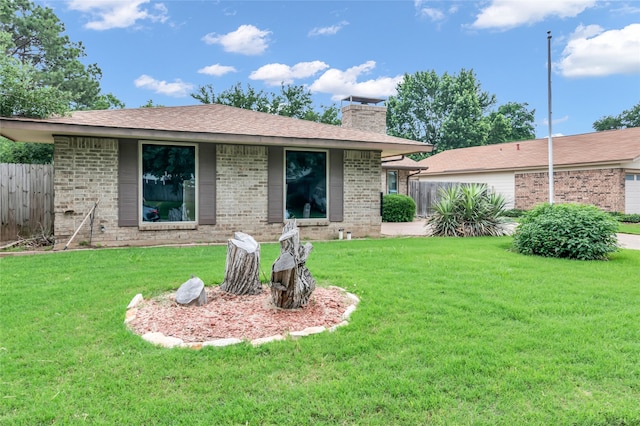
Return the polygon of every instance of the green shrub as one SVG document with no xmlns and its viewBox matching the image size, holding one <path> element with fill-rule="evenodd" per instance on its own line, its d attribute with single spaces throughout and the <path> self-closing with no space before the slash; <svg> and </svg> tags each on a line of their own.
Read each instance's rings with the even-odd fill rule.
<svg viewBox="0 0 640 426">
<path fill-rule="evenodd" d="M 416 205 L 414 200 L 408 196 L 400 194 L 389 194 L 383 196 L 382 217 L 383 222 L 410 222 L 414 219 L 416 211 Z"/>
<path fill-rule="evenodd" d="M 489 192 L 485 184 L 465 184 L 445 188 L 441 188 L 439 192 L 439 200 L 434 205 L 432 214 L 426 222 L 431 226 L 433 235 L 442 236 L 495 236 L 504 235 L 506 230 L 502 227 L 505 202 L 503 195 Z"/>
<path fill-rule="evenodd" d="M 629 223 L 640 223 L 640 214 L 627 214 L 620 212 L 609 212 L 609 213 L 612 217 L 620 222 Z"/>
<path fill-rule="evenodd" d="M 525 214 L 527 210 L 515 209 L 508 209 L 510 210 L 505 210 L 502 215 L 506 217 L 514 218 L 518 218 Z"/>
<path fill-rule="evenodd" d="M 612 216 L 592 205 L 566 204 L 552 204 L 545 203 L 534 208 L 522 217 L 514 235 L 513 244 L 515 250 L 523 254 L 584 260 L 593 260 L 606 259 L 608 254 L 618 250 L 616 235 L 618 223 Z"/>
<path fill-rule="evenodd" d="M 621 217 L 620 221 L 622 222 L 629 223 L 640 223 L 640 214 L 623 214 Z"/>
</svg>

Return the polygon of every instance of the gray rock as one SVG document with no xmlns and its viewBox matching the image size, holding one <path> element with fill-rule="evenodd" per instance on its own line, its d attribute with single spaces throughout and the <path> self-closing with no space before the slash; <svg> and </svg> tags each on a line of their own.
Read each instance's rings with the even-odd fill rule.
<svg viewBox="0 0 640 426">
<path fill-rule="evenodd" d="M 201 306 L 207 303 L 206 295 L 203 281 L 199 277 L 193 277 L 181 285 L 177 291 L 176 296 L 176 303 L 183 305 L 190 305 Z"/>
</svg>

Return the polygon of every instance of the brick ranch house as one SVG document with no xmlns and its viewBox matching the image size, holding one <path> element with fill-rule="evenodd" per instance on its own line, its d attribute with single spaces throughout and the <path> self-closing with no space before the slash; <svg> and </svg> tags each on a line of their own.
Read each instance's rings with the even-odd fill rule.
<svg viewBox="0 0 640 426">
<path fill-rule="evenodd" d="M 64 245 L 78 228 L 73 244 L 90 239 L 89 221 L 79 229 L 89 210 L 98 202 L 91 235 L 92 244 L 111 246 L 191 242 L 224 243 L 237 231 L 247 232 L 259 241 L 278 241 L 285 220 L 296 218 L 304 239 L 336 239 L 340 228 L 351 232 L 354 237 L 379 237 L 381 224 L 380 207 L 381 158 L 415 152 L 429 152 L 432 147 L 426 144 L 389 136 L 379 131 L 370 131 L 368 114 L 386 118 L 386 108 L 351 103 L 342 108 L 343 126 L 334 126 L 214 104 L 206 105 L 73 112 L 70 116 L 45 119 L 0 118 L 0 134 L 12 141 L 54 143 L 54 186 L 55 234 L 58 244 Z"/>
<path fill-rule="evenodd" d="M 640 213 L 640 128 L 628 128 L 621 130 L 616 130 L 553 138 L 554 202 L 592 204 L 606 211 L 630 213 Z M 418 163 L 429 168 L 419 174 L 416 179 L 429 182 L 447 182 L 486 183 L 491 189 L 504 195 L 508 202 L 508 208 L 528 210 L 537 204 L 549 201 L 548 170 L 548 138 L 443 151 Z"/>
</svg>

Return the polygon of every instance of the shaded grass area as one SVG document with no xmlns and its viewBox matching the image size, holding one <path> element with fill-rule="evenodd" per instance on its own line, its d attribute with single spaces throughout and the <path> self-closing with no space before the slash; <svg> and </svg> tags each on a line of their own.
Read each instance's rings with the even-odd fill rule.
<svg viewBox="0 0 640 426">
<path fill-rule="evenodd" d="M 88 423 L 99 424 L 293 424 L 640 424 L 640 281 L 638 277 L 640 251 L 622 250 L 606 262 L 586 262 L 521 256 L 510 251 L 510 237 L 493 238 L 407 238 L 317 242 L 307 264 L 320 285 L 339 285 L 362 298 L 349 326 L 329 333 L 253 347 L 247 344 L 199 350 L 157 348 L 128 331 L 123 323 L 126 306 L 137 292 L 149 297 L 176 288 L 194 273 L 208 284 L 219 284 L 223 279 L 226 247 L 142 248 L 70 252 L 0 258 L 0 368 L 0 424 Z M 261 245 L 262 267 L 266 275 L 279 250 L 278 245 Z"/>
</svg>

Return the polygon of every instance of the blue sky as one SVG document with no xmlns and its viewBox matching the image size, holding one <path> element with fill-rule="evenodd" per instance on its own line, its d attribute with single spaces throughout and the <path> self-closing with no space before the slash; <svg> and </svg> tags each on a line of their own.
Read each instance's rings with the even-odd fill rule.
<svg viewBox="0 0 640 426">
<path fill-rule="evenodd" d="M 431 1 L 219 1 L 203 0 L 181 1 L 121 0 L 41 0 L 36 3 L 54 8 L 72 41 L 82 41 L 87 51 L 86 63 L 97 63 L 103 72 L 102 91 L 112 93 L 132 109 L 149 101 L 166 106 L 197 104 L 189 95 L 199 86 L 212 84 L 217 94 L 239 83 L 270 92 L 279 92 L 281 83 L 307 86 L 316 105 L 340 104 L 340 98 L 351 95 L 386 98 L 394 93 L 404 74 L 435 70 L 439 75 L 473 69 L 482 89 L 497 96 L 497 106 L 509 102 L 525 103 L 536 111 L 536 136 L 548 136 L 547 31 L 552 31 L 552 133 L 565 135 L 592 132 L 592 122 L 606 115 L 616 115 L 640 102 L 640 1 L 543 0 Z"/>
</svg>

